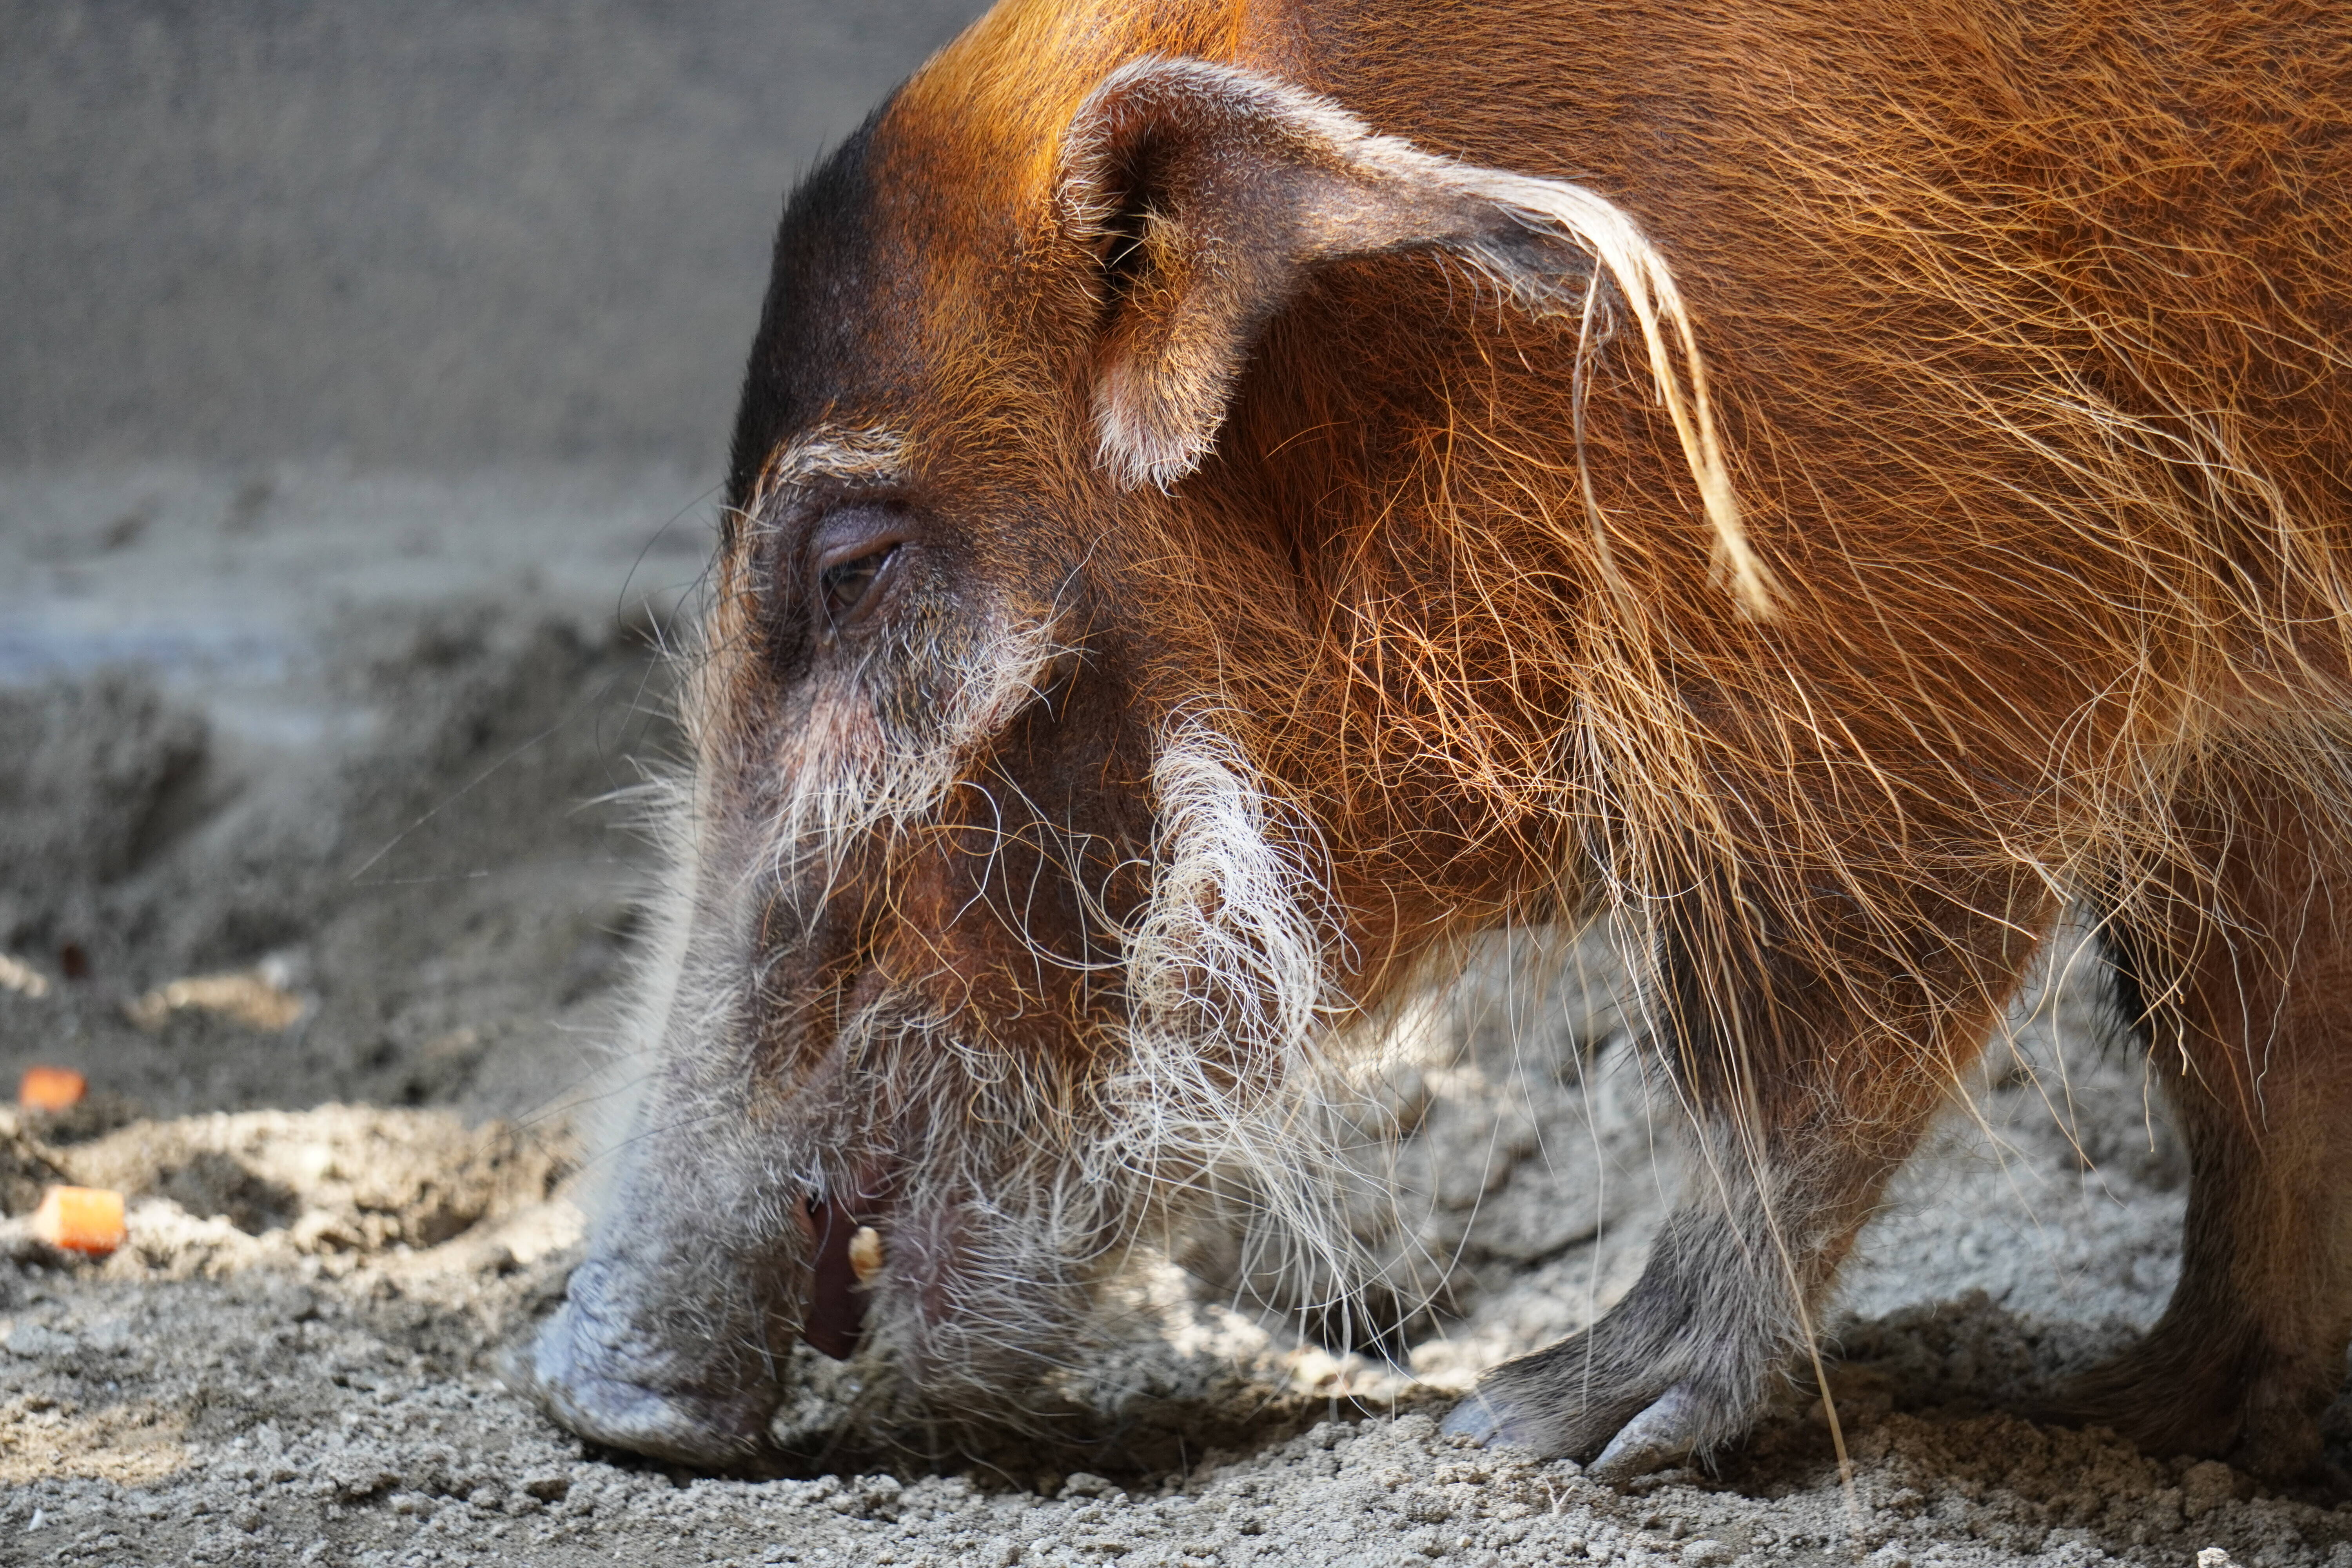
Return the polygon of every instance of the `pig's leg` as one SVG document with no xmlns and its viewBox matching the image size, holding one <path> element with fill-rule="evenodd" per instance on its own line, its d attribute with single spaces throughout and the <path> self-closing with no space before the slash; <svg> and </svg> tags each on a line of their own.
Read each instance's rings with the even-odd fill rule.
<svg viewBox="0 0 2352 1568">
<path fill-rule="evenodd" d="M 1670 950 L 1661 1034 L 1699 1136 L 1692 1188 L 1655 1240 L 1644 1272 L 1631 1292 L 1588 1331 L 1493 1370 L 1447 1420 L 1450 1431 L 1595 1460 L 1596 1474 L 1631 1476 L 1744 1436 L 1775 1377 L 1811 1342 L 1814 1311 L 1889 1176 L 1912 1152 L 1961 1070 L 1978 1055 L 2030 960 L 2052 911 L 2039 896 L 1999 890 L 1975 900 L 1954 899 L 1936 915 L 1911 914 L 1908 934 L 1879 919 L 1874 941 L 1851 932 L 1849 949 L 1805 964 L 1778 942 L 1739 968 L 1690 942 L 1679 960 Z"/>
<path fill-rule="evenodd" d="M 2342 846 L 2315 840 L 2305 825 L 2330 821 L 2323 804 L 2284 786 L 2246 784 L 2182 817 L 2183 842 L 2204 849 L 2201 874 L 2179 876 L 2135 905 L 2153 912 L 2118 933 L 2127 1008 L 2144 1017 L 2152 1058 L 2179 1117 L 2192 1167 L 2180 1277 L 2166 1313 L 2140 1345 L 2070 1389 L 2063 1414 L 2114 1427 L 2155 1455 L 2206 1454 L 2278 1480 L 2310 1477 L 2321 1467 L 2319 1416 L 2344 1383 L 2352 1324 L 2352 868 Z"/>
</svg>

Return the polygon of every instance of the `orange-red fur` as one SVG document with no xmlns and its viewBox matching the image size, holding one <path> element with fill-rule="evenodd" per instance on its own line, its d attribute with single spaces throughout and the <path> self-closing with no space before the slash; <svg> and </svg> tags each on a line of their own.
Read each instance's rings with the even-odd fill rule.
<svg viewBox="0 0 2352 1568">
<path fill-rule="evenodd" d="M 852 973 L 889 976 L 1053 1088 L 1079 1139 L 1120 1072 L 1132 1005 L 1091 955 L 1148 898 L 1152 745 L 1190 717 L 1212 722 L 1256 772 L 1321 885 L 1334 1013 L 1375 1011 L 1481 930 L 1612 912 L 1645 937 L 1650 1019 L 1700 1115 L 1709 1178 L 1616 1326 L 1489 1384 L 1506 1434 L 1587 1453 L 1649 1407 L 1665 1453 L 1731 1436 L 1958 1069 L 1979 1048 L 2063 905 L 2088 904 L 2134 954 L 2161 1048 L 2183 1052 L 2209 1237 L 2152 1357 L 2225 1323 L 2250 1367 L 2296 1363 L 2258 1397 L 2221 1386 L 2193 1431 L 2163 1427 L 2110 1382 L 2085 1397 L 2110 1420 L 2283 1472 L 2314 1460 L 2313 1402 L 2342 1370 L 2346 1223 L 2352 1079 L 2325 987 L 2346 963 L 2322 911 L 2352 860 L 2352 794 L 2340 761 L 2352 659 L 2352 26 L 2298 4 L 1722 3 L 1714 5 L 1006 3 L 919 72 L 877 121 L 867 156 L 877 274 L 850 331 L 875 369 L 821 411 L 829 426 L 903 433 L 917 504 L 947 520 L 995 616 L 1053 633 L 1058 699 L 960 757 L 964 788 L 843 873 L 823 958 L 759 957 L 807 974 L 770 1103 L 780 1119 L 834 1040 L 814 997 Z M 1181 358 L 1121 361 L 1192 286 L 1171 256 L 1198 191 L 1131 216 L 1160 248 L 1072 217 L 1072 129 L 1115 71 L 1156 58 L 1203 60 L 1300 89 L 1429 153 L 1590 189 L 1631 215 L 1679 283 L 1724 451 L 1759 588 L 1726 584 L 1727 517 L 1707 506 L 1621 288 L 1588 310 L 1531 310 L 1454 245 L 1320 263 L 1255 332 L 1207 458 L 1164 490 L 1122 484 L 1096 405 L 1108 375 L 1214 374 Z M 708 812 L 761 797 L 779 703 L 761 628 L 775 589 L 757 546 L 775 498 L 759 476 L 800 429 L 761 425 L 757 356 L 697 720 Z M 1322 175 L 1257 135 L 1195 184 L 1255 199 Z M 990 824 L 1008 791 L 1116 852 L 1091 870 Z M 1006 856 L 1030 878 L 1094 879 L 1058 906 L 1021 905 L 974 868 Z M 2329 1214 L 2325 1263 L 2297 1264 L 2273 1236 L 2290 1205 Z M 2260 1019 L 2230 1012 L 2244 974 L 2280 998 Z M 1236 1046 L 1235 1082 L 1275 1068 Z"/>
</svg>

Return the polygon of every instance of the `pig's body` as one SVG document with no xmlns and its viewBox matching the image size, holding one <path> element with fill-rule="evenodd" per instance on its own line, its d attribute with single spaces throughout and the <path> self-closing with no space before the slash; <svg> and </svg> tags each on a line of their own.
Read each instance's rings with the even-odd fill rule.
<svg viewBox="0 0 2352 1568">
<path fill-rule="evenodd" d="M 757 1453 L 791 1340 L 887 1354 L 939 1405 L 1007 1414 L 1129 1244 L 1187 1225 L 1236 1170 L 1288 1234 L 1317 1237 L 1316 1076 L 1354 1021 L 1430 983 L 1480 931 L 1610 912 L 1646 934 L 1645 1017 L 1697 1114 L 1700 1175 L 1633 1293 L 1590 1332 L 1495 1372 L 1454 1427 L 1637 1468 L 1737 1437 L 1792 1353 L 1852 1237 L 2071 900 L 2098 912 L 2176 1098 L 2195 1163 L 2182 1285 L 2143 1347 L 2081 1388 L 2081 1409 L 2147 1442 L 2292 1476 L 2311 1467 L 2352 1329 L 2352 1065 L 2334 899 L 2349 890 L 2352 497 L 2352 28 L 2301 6 L 1186 5 L 1004 5 L 923 70 L 793 198 L 744 393 L 706 649 L 688 709 L 698 761 L 675 807 L 678 887 L 646 1011 L 648 1092 L 590 1255 L 536 1352 L 539 1387 L 567 1425 L 620 1445 L 705 1463 Z"/>
</svg>

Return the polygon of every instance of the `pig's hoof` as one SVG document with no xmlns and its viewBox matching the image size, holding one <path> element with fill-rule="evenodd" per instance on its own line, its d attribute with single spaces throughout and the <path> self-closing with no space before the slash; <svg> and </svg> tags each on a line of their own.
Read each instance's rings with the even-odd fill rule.
<svg viewBox="0 0 2352 1568">
<path fill-rule="evenodd" d="M 1687 1384 L 1675 1384 L 1636 1413 L 1609 1437 L 1586 1471 L 1595 1479 L 1618 1483 L 1680 1462 L 1710 1442 L 1718 1423 L 1710 1417 L 1705 1399 Z M 1500 1390 L 1479 1390 L 1468 1395 L 1446 1416 L 1442 1428 L 1446 1434 L 1469 1437 L 1483 1446 L 1500 1445 L 1527 1447 L 1554 1458 L 1590 1448 L 1591 1422 L 1580 1423 L 1523 1405 Z M 1578 1435 L 1588 1436 L 1584 1445 L 1575 1440 Z"/>
<path fill-rule="evenodd" d="M 1516 1446 L 1528 1446 L 1513 1430 L 1514 1411 L 1497 1397 L 1474 1391 L 1455 1405 L 1442 1423 L 1441 1430 L 1446 1435 L 1469 1437 L 1482 1447 L 1499 1443 Z"/>
<path fill-rule="evenodd" d="M 1741 1438 L 1751 1427 L 1776 1361 L 1774 1342 L 1761 1334 L 1706 1336 L 1704 1317 L 1673 1300 L 1645 1298 L 1638 1291 L 1583 1333 L 1492 1369 L 1449 1418 L 1446 1429 L 1481 1441 L 1526 1447 L 1544 1456 L 1585 1460 L 1597 1479 L 1621 1480 L 1685 1461 Z"/>
<path fill-rule="evenodd" d="M 1619 1482 L 1685 1461 L 1707 1442 L 1710 1426 L 1700 1397 L 1687 1384 L 1677 1384 L 1633 1417 L 1616 1434 L 1587 1468 L 1591 1477 L 1606 1482 Z"/>
</svg>

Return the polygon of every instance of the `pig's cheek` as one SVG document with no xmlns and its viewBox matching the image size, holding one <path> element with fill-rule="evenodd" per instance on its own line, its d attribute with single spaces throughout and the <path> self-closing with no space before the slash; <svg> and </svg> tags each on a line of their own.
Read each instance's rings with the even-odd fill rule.
<svg viewBox="0 0 2352 1568">
<path fill-rule="evenodd" d="M 927 1329 L 943 1326 L 955 1317 L 971 1285 L 966 1275 L 970 1257 L 966 1229 L 970 1217 L 961 1205 L 918 1216 L 910 1216 L 890 1241 L 887 1280 L 907 1292 L 908 1301 Z"/>
</svg>

